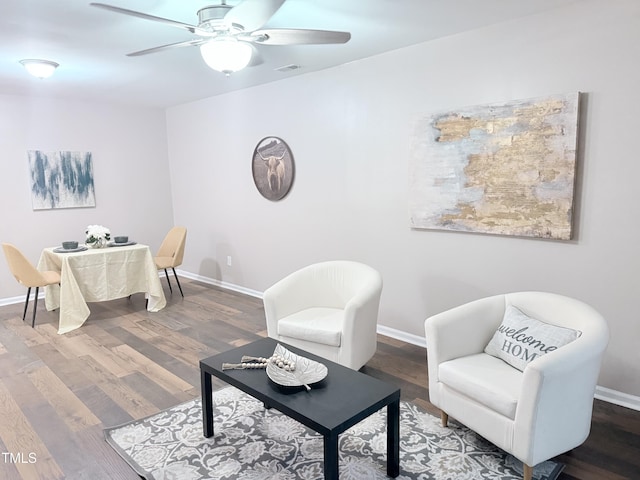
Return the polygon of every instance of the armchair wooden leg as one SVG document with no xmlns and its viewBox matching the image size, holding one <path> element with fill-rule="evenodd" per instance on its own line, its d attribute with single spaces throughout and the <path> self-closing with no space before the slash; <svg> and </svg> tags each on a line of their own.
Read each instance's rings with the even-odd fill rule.
<svg viewBox="0 0 640 480">
<path fill-rule="evenodd" d="M 523 480 L 532 480 L 533 476 L 533 467 L 523 463 L 523 470 L 524 474 L 523 476 Z"/>
<path fill-rule="evenodd" d="M 448 423 L 448 414 L 445 412 L 441 410 L 440 414 L 442 427 L 447 427 Z"/>
</svg>

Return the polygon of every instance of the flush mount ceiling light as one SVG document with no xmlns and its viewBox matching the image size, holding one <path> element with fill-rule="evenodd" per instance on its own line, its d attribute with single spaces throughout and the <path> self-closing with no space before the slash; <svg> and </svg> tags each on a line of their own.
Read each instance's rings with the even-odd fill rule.
<svg viewBox="0 0 640 480">
<path fill-rule="evenodd" d="M 25 60 L 20 60 L 20 62 L 30 74 L 41 79 L 47 78 L 51 76 L 59 65 L 58 63 L 51 61 L 47 60 L 35 59 L 23 59 Z"/>
<path fill-rule="evenodd" d="M 214 39 L 205 43 L 200 46 L 201 55 L 209 67 L 215 70 L 229 75 L 234 72 L 241 70 L 249 64 L 252 54 L 252 48 L 248 43 L 237 40 L 231 37 L 223 37 Z"/>
</svg>

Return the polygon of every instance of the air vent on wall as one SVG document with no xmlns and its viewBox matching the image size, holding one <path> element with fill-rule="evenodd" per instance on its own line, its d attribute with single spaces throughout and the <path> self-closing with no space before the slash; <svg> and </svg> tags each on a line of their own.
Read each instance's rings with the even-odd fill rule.
<svg viewBox="0 0 640 480">
<path fill-rule="evenodd" d="M 296 64 L 291 64 L 283 66 L 274 69 L 277 71 L 282 72 L 286 72 L 294 70 L 301 68 L 301 66 Z"/>
</svg>

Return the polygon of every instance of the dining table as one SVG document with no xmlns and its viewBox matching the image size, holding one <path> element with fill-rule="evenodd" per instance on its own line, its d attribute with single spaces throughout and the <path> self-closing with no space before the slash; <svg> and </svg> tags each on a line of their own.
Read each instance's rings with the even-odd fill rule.
<svg viewBox="0 0 640 480">
<path fill-rule="evenodd" d="M 121 246 L 106 246 L 102 248 L 86 248 L 82 246 L 76 249 L 66 250 L 60 247 L 43 248 L 38 264 L 38 269 L 58 271 L 61 275 L 60 285 L 52 285 L 45 288 L 45 302 L 47 310 L 51 311 L 60 308 L 58 333 L 63 334 L 81 327 L 90 315 L 88 303 L 108 301 L 126 297 L 136 293 L 145 293 L 147 301 L 147 312 L 157 312 L 166 306 L 166 301 L 154 259 L 150 249 L 147 245 L 135 243 Z"/>
</svg>

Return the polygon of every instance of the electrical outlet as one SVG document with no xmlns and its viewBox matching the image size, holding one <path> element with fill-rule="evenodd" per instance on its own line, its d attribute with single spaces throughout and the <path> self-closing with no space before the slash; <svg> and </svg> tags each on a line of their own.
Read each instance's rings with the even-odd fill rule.
<svg viewBox="0 0 640 480">
<path fill-rule="evenodd" d="M 229 256 L 227 256 L 227 266 L 232 266 L 232 258 L 229 254 Z"/>
</svg>

